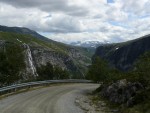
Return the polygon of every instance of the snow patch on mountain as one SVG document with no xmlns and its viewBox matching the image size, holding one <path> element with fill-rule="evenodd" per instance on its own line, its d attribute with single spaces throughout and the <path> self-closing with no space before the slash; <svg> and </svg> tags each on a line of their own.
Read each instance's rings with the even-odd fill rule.
<svg viewBox="0 0 150 113">
<path fill-rule="evenodd" d="M 96 41 L 90 40 L 86 40 L 88 41 L 82 41 L 84 42 L 79 41 L 70 43 L 70 45 L 76 46 L 87 47 L 96 48 L 101 45 L 105 44 L 109 44 L 111 42 L 106 41 L 100 42 L 102 41 L 94 40 Z"/>
</svg>

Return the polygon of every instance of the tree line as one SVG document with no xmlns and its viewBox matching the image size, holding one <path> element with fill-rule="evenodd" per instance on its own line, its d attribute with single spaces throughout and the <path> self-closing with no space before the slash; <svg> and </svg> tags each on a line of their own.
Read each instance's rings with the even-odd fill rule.
<svg viewBox="0 0 150 113">
<path fill-rule="evenodd" d="M 49 62 L 45 65 L 41 65 L 41 66 L 37 68 L 37 72 L 39 76 L 38 75 L 37 80 L 45 80 L 60 79 L 69 79 L 70 75 L 69 77 L 69 72 L 65 69 L 63 69 L 58 66 L 54 66 L 50 63 Z"/>
<path fill-rule="evenodd" d="M 23 52 L 23 48 L 20 47 L 20 45 L 18 45 L 10 43 L 8 45 L 6 42 L 5 47 L 1 47 L 0 50 L 0 86 L 5 85 L 9 85 L 17 81 L 21 78 L 21 69 L 22 71 L 25 67 L 24 57 Z"/>
<path fill-rule="evenodd" d="M 131 70 L 127 72 L 123 72 L 113 67 L 110 67 L 107 61 L 99 57 L 95 57 L 92 64 L 89 68 L 89 70 L 86 77 L 88 79 L 94 80 L 92 81 L 97 82 L 109 83 L 114 82 L 121 79 L 127 79 L 128 81 L 135 82 L 137 81 L 140 82 L 145 85 L 150 85 L 150 52 L 146 52 L 146 53 L 139 57 L 139 58 L 134 65 L 132 70 Z"/>
</svg>

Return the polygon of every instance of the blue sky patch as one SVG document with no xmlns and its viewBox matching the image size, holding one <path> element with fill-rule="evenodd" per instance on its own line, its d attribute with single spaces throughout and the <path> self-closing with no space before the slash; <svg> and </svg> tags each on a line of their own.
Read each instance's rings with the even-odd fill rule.
<svg viewBox="0 0 150 113">
<path fill-rule="evenodd" d="M 114 0 L 107 0 L 107 3 L 114 3 Z"/>
<path fill-rule="evenodd" d="M 118 22 L 113 21 L 109 21 L 109 23 L 113 25 L 122 27 L 126 28 L 130 28 L 127 24 Z"/>
</svg>

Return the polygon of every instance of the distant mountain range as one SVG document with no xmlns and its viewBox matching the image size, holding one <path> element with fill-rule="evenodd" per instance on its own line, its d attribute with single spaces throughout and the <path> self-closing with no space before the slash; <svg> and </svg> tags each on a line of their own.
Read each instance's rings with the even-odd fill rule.
<svg viewBox="0 0 150 113">
<path fill-rule="evenodd" d="M 82 47 L 91 48 L 95 48 L 95 50 L 98 46 L 110 43 L 111 42 L 105 41 L 104 42 L 98 41 L 94 41 L 90 40 L 92 41 L 88 40 L 90 41 L 83 41 L 85 42 L 79 41 L 70 43 L 70 45 L 78 46 Z"/>
<path fill-rule="evenodd" d="M 96 50 L 94 57 L 97 56 L 99 56 L 107 60 L 108 60 L 108 61 L 111 65 L 116 67 L 117 68 L 121 70 L 126 71 L 130 69 L 132 69 L 133 65 L 139 57 L 141 55 L 148 51 L 150 51 L 150 35 L 145 35 L 147 36 L 144 36 L 140 38 L 134 40 L 121 43 L 110 44 L 99 46 Z"/>
</svg>

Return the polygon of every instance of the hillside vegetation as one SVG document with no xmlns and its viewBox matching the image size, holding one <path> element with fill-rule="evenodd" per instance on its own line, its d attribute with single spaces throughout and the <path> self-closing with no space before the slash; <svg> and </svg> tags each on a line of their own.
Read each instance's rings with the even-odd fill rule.
<svg viewBox="0 0 150 113">
<path fill-rule="evenodd" d="M 87 67 L 91 62 L 90 58 L 91 54 L 89 52 L 87 48 L 74 47 L 46 39 L 41 39 L 42 37 L 38 38 L 33 36 L 29 34 L 23 34 L 19 33 L 7 32 L 0 31 L 0 86 L 7 85 L 17 82 L 26 81 L 40 80 L 55 79 L 76 78 L 84 78 L 85 74 L 87 71 Z M 45 74 L 50 72 L 50 70 L 54 70 L 53 71 L 52 75 L 49 74 Z"/>
<path fill-rule="evenodd" d="M 0 87 L 3 83 L 3 85 L 10 84 L 14 82 L 15 82 L 20 79 L 21 75 L 21 69 L 22 71 L 25 67 L 24 57 L 23 53 L 23 49 L 19 44 L 9 43 L 5 43 L 5 48 L 4 46 L 0 46 Z"/>
<path fill-rule="evenodd" d="M 99 56 L 104 59 L 108 61 L 111 66 L 115 67 L 120 70 L 125 71 L 127 71 L 133 69 L 133 66 L 139 56 L 143 54 L 147 51 L 150 51 L 150 35 L 145 35 L 147 36 L 144 36 L 135 40 L 124 42 L 123 43 L 109 44 L 101 46 L 98 47 L 95 53 L 95 56 Z"/>
<path fill-rule="evenodd" d="M 127 72 L 123 72 L 111 66 L 103 59 L 99 57 L 95 57 L 93 60 L 93 62 L 89 69 L 87 76 L 87 78 L 92 80 L 96 82 L 100 82 L 101 84 L 101 86 L 95 91 L 98 93 L 98 97 L 106 101 L 107 99 L 107 105 L 108 105 L 113 109 L 118 109 L 116 110 L 120 113 L 149 113 L 150 111 L 150 101 L 149 103 L 150 97 L 150 52 L 146 52 L 138 58 L 133 67 L 133 68 L 134 69 Z"/>
</svg>

